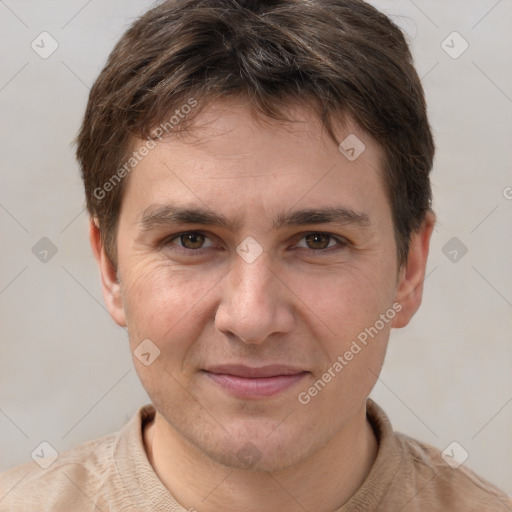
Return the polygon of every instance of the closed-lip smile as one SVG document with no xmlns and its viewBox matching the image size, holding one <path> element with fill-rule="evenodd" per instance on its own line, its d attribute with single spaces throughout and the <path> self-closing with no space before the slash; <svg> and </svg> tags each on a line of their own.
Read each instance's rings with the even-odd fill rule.
<svg viewBox="0 0 512 512">
<path fill-rule="evenodd" d="M 238 364 L 224 364 L 210 367 L 202 371 L 216 383 L 220 385 L 223 389 L 233 395 L 243 398 L 262 398 L 272 396 L 282 392 L 292 386 L 303 378 L 308 372 L 300 368 L 287 365 L 275 364 L 263 366 L 255 367 Z"/>
</svg>

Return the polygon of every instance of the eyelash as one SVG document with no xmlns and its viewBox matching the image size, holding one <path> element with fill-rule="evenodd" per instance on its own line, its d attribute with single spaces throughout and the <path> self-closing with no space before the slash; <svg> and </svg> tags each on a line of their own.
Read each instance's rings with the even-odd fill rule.
<svg viewBox="0 0 512 512">
<path fill-rule="evenodd" d="M 174 246 L 172 250 L 184 253 L 190 255 L 200 256 L 201 255 L 210 248 L 188 249 L 172 243 L 172 241 L 179 238 L 184 235 L 191 234 L 200 234 L 209 239 L 207 233 L 200 231 L 185 231 L 180 233 L 174 234 L 162 240 L 159 245 L 162 247 Z M 334 246 L 328 247 L 324 249 L 314 249 L 302 248 L 315 255 L 324 255 L 330 253 L 332 249 L 346 248 L 350 245 L 348 241 L 342 237 L 336 236 L 326 232 L 316 231 L 305 232 L 298 240 L 297 243 L 309 235 L 314 234 L 327 236 L 338 243 Z"/>
</svg>

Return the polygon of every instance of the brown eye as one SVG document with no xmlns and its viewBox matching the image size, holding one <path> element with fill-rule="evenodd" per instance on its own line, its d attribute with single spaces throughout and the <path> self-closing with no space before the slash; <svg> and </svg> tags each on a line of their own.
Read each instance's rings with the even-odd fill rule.
<svg viewBox="0 0 512 512">
<path fill-rule="evenodd" d="M 343 249 L 349 244 L 343 237 L 337 237 L 328 233 L 318 232 L 312 232 L 304 235 L 296 246 L 302 249 L 308 249 L 315 254 L 320 254 L 323 252 L 328 253 L 330 250 Z"/>
<path fill-rule="evenodd" d="M 311 233 L 313 234 L 306 235 L 305 238 L 307 244 L 309 248 L 317 250 L 325 249 L 329 246 L 329 242 L 334 238 L 328 234 L 318 233 Z"/>
<path fill-rule="evenodd" d="M 215 245 L 211 238 L 205 233 L 198 231 L 189 231 L 174 234 L 165 238 L 159 244 L 161 249 L 165 248 L 166 251 L 173 251 L 178 254 L 184 254 L 188 256 L 201 256 L 206 252 L 215 248 Z"/>
<path fill-rule="evenodd" d="M 204 243 L 206 237 L 200 233 L 193 232 L 189 233 L 185 233 L 177 237 L 180 241 L 182 246 L 187 249 L 200 249 Z"/>
</svg>

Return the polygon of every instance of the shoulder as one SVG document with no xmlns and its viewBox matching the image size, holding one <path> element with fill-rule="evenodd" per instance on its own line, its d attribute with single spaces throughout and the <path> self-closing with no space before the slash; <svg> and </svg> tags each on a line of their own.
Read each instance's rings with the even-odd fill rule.
<svg viewBox="0 0 512 512">
<path fill-rule="evenodd" d="M 100 510 L 106 512 L 134 510 L 133 503 L 133 491 L 123 476 L 119 465 L 123 464 L 125 472 L 139 474 L 132 468 L 138 464 L 137 468 L 144 467 L 145 454 L 142 439 L 142 425 L 154 416 L 154 407 L 150 404 L 139 408 L 130 421 L 119 431 L 81 444 L 58 455 L 55 460 L 44 458 L 44 449 L 39 460 L 18 466 L 0 475 L 0 511 L 19 512 L 33 511 L 42 512 L 69 512 L 69 510 L 84 512 Z"/>
<path fill-rule="evenodd" d="M 440 450 L 435 447 L 412 438 L 404 434 L 395 432 L 395 438 L 402 448 L 404 456 L 404 465 L 409 466 L 417 482 L 416 488 L 419 501 L 442 504 L 444 510 L 454 510 L 475 511 L 512 512 L 512 499 L 502 491 L 486 480 L 476 474 L 463 463 L 457 453 L 457 445 L 444 453 L 444 457 Z"/>
<path fill-rule="evenodd" d="M 367 415 L 379 442 L 379 450 L 372 470 L 355 504 L 368 501 L 368 493 L 373 501 L 378 504 L 378 511 L 399 510 L 403 512 L 439 512 L 448 510 L 452 512 L 512 512 L 512 501 L 510 497 L 467 467 L 462 446 L 454 444 L 442 453 L 435 447 L 399 432 L 394 431 L 387 415 L 372 399 L 367 400 Z M 351 511 L 362 509 L 357 507 L 346 509 Z"/>
<path fill-rule="evenodd" d="M 0 510 L 62 510 L 57 507 L 61 504 L 80 503 L 80 496 L 95 496 L 106 480 L 111 477 L 113 465 L 113 451 L 116 439 L 116 434 L 111 434 L 106 436 L 81 444 L 59 455 L 55 461 L 43 458 L 37 464 L 35 461 L 18 466 L 0 475 Z"/>
</svg>

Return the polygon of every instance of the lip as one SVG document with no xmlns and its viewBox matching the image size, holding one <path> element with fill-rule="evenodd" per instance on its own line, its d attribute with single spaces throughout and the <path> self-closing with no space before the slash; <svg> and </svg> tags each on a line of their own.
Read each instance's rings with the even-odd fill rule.
<svg viewBox="0 0 512 512">
<path fill-rule="evenodd" d="M 242 398 L 261 398 L 273 396 L 286 390 L 304 378 L 308 372 L 303 370 L 286 365 L 271 365 L 259 367 L 250 367 L 243 365 L 223 365 L 212 367 L 202 372 L 229 393 Z"/>
</svg>

